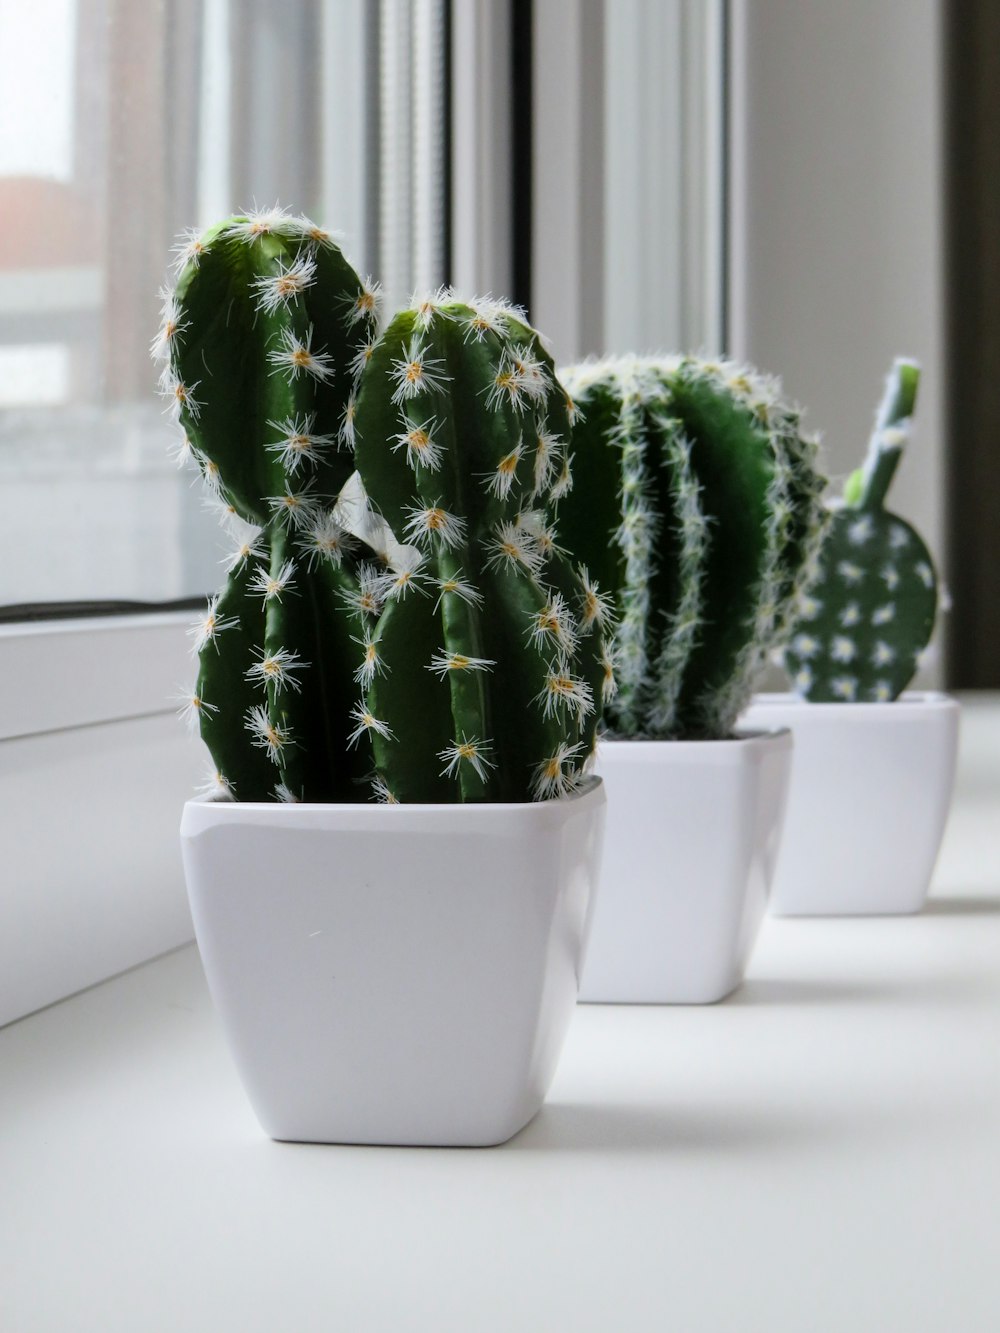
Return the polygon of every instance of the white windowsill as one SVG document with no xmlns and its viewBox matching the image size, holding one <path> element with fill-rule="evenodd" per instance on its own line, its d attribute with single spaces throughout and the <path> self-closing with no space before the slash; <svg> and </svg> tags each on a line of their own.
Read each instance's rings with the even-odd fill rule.
<svg viewBox="0 0 1000 1333">
<path fill-rule="evenodd" d="M 355 1330 L 647 1332 L 844 1333 L 846 1329 L 992 1333 L 1000 1314 L 1000 1272 L 995 1261 L 995 1183 L 1000 1174 L 1000 834 L 994 817 L 1000 781 L 1000 701 L 966 700 L 959 791 L 928 912 L 915 918 L 767 922 L 745 987 L 730 1002 L 710 1008 L 580 1007 L 547 1106 L 535 1122 L 504 1148 L 481 1151 L 333 1148 L 271 1144 L 256 1126 L 223 1044 L 193 947 L 175 953 L 0 1031 L 2 1246 L 1 1326 L 33 1333 L 79 1329 L 262 1333 Z"/>
<path fill-rule="evenodd" d="M 0 673 L 5 685 L 0 697 L 0 740 L 167 712 L 180 688 L 195 675 L 185 628 L 195 617 L 190 611 L 61 620 L 21 622 L 0 625 Z"/>
<path fill-rule="evenodd" d="M 173 613 L 3 625 L 0 632 L 0 807 L 3 811 L 4 856 L 0 896 L 0 1026 L 191 939 L 192 931 L 180 866 L 178 834 L 181 806 L 208 766 L 204 748 L 177 721 L 173 696 L 194 675 L 185 630 L 190 615 Z"/>
</svg>

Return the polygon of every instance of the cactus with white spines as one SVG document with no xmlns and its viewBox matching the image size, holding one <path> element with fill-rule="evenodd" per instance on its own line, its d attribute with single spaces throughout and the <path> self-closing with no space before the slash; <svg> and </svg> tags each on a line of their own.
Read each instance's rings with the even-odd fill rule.
<svg viewBox="0 0 1000 1333">
<path fill-rule="evenodd" d="M 311 224 L 277 211 L 233 219 L 185 241 L 176 289 L 168 294 L 154 353 L 167 360 L 161 386 L 185 429 L 185 453 L 196 461 L 236 542 L 225 586 L 193 628 L 200 675 L 183 711 L 197 724 L 216 762 L 208 793 L 237 800 L 434 802 L 546 800 L 574 790 L 590 757 L 610 665 L 602 634 L 609 615 L 598 588 L 564 558 L 552 529 L 551 499 L 565 490 L 569 419 L 550 359 L 518 310 L 491 298 L 465 305 L 440 292 L 416 302 L 377 337 L 377 287 L 358 278 L 329 237 Z"/>
<path fill-rule="evenodd" d="M 934 629 L 938 602 L 938 582 L 933 560 L 921 537 L 910 524 L 885 508 L 885 498 L 909 437 L 919 381 L 919 367 L 912 361 L 897 358 L 888 377 L 864 464 L 849 477 L 818 556 L 818 575 L 802 601 L 784 647 L 784 662 L 797 694 L 813 702 L 886 702 L 896 699 L 909 683 Z"/>
<path fill-rule="evenodd" d="M 356 738 L 369 738 L 376 761 L 375 796 L 386 801 L 520 801 L 562 795 L 577 786 L 592 751 L 608 665 L 603 635 L 608 613 L 599 590 L 576 570 L 559 546 L 551 524 L 552 493 L 565 485 L 564 461 L 570 428 L 565 399 L 547 352 L 520 312 L 492 299 L 463 303 L 441 292 L 398 314 L 375 345 L 359 384 L 355 422 L 357 466 L 371 503 L 408 549 L 381 582 L 385 605 L 378 617 L 358 613 L 367 666 L 354 713 Z"/>
<path fill-rule="evenodd" d="M 782 401 L 777 382 L 723 360 L 623 357 L 583 363 L 560 372 L 578 415 L 572 438 L 573 487 L 557 507 L 563 543 L 613 595 L 618 622 L 613 645 L 619 691 L 606 710 L 613 735 L 662 739 L 727 737 L 749 697 L 757 673 L 782 637 L 814 564 L 825 521 L 821 498 L 824 482 L 816 468 L 817 442 L 802 434 L 799 411 Z"/>
<path fill-rule="evenodd" d="M 163 323 L 152 352 L 166 362 L 160 385 L 185 433 L 184 452 L 195 461 L 235 542 L 225 585 L 193 630 L 200 671 L 186 709 L 197 721 L 215 764 L 214 791 L 243 800 L 358 800 L 371 758 L 344 751 L 344 720 L 354 695 L 355 652 L 341 606 L 357 592 L 359 563 L 354 541 L 340 521 L 335 499 L 354 468 L 350 442 L 354 405 L 353 363 L 360 358 L 376 331 L 378 291 L 357 276 L 330 235 L 306 220 L 276 209 L 228 219 L 200 235 L 188 235 L 180 249 L 176 286 L 165 295 Z"/>
</svg>

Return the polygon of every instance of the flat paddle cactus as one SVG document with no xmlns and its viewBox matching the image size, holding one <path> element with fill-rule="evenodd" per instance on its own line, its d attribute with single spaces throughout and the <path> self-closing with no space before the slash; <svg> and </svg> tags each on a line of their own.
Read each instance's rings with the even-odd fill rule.
<svg viewBox="0 0 1000 1333">
<path fill-rule="evenodd" d="M 933 561 L 921 537 L 910 524 L 885 508 L 885 498 L 909 436 L 919 380 L 919 368 L 913 361 L 898 359 L 891 370 L 864 464 L 848 479 L 841 504 L 835 510 L 818 558 L 818 577 L 802 599 L 784 651 L 784 661 L 797 694 L 813 702 L 849 701 L 884 702 L 896 699 L 910 681 L 934 629 L 938 600 L 938 583 Z"/>
</svg>

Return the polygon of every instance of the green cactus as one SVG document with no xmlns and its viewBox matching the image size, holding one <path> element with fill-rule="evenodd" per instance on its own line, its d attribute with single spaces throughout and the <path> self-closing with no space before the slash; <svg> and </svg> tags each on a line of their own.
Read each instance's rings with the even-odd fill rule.
<svg viewBox="0 0 1000 1333">
<path fill-rule="evenodd" d="M 386 604 L 378 618 L 358 610 L 359 635 L 365 655 L 364 692 L 353 712 L 355 739 L 370 738 L 376 760 L 375 794 L 385 801 L 520 801 L 561 795 L 576 786 L 590 755 L 609 668 L 602 633 L 609 611 L 598 589 L 576 571 L 559 547 L 551 527 L 551 501 L 566 487 L 565 457 L 570 428 L 566 403 L 548 355 L 518 310 L 489 299 L 464 304 L 440 292 L 396 316 L 375 347 L 360 382 L 355 420 L 357 465 L 368 497 L 397 537 L 409 544 L 380 584 Z"/>
<path fill-rule="evenodd" d="M 370 760 L 344 751 L 344 720 L 353 698 L 356 649 L 339 607 L 357 598 L 358 563 L 353 540 L 340 521 L 335 499 L 353 470 L 354 379 L 374 341 L 379 291 L 354 272 L 331 237 L 313 224 L 277 209 L 229 219 L 181 245 L 175 290 L 165 294 L 164 321 L 152 351 L 167 362 L 160 385 L 185 430 L 184 449 L 196 462 L 236 543 L 226 583 L 193 630 L 200 664 L 197 684 L 186 705 L 216 763 L 215 790 L 242 800 L 358 800 Z"/>
<path fill-rule="evenodd" d="M 799 412 L 783 403 L 776 382 L 726 362 L 634 357 L 585 363 L 560 373 L 580 414 L 572 436 L 573 489 L 559 503 L 560 532 L 567 547 L 613 593 L 619 620 L 614 646 L 618 693 L 607 711 L 615 735 L 657 738 L 720 738 L 728 736 L 751 691 L 753 678 L 784 632 L 822 533 L 824 514 L 820 498 L 824 484 L 815 467 L 817 444 L 800 433 Z"/>
<path fill-rule="evenodd" d="M 850 476 L 819 553 L 816 578 L 798 606 L 798 619 L 790 630 L 783 657 L 797 694 L 813 702 L 856 701 L 884 702 L 896 699 L 910 681 L 934 629 L 938 599 L 937 575 L 927 547 L 912 526 L 884 508 L 885 498 L 909 436 L 919 381 L 919 367 L 912 361 L 897 358 L 890 372 L 864 465 Z"/>
</svg>

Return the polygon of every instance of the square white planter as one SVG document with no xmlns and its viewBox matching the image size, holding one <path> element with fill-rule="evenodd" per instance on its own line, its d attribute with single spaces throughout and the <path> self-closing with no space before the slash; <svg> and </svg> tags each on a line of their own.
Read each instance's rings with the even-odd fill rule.
<svg viewBox="0 0 1000 1333">
<path fill-rule="evenodd" d="M 189 801 L 184 808 L 181 837 L 190 902 L 206 976 L 244 1085 L 263 1129 L 275 1139 L 323 1142 L 483 1146 L 506 1141 L 537 1113 L 547 1092 L 577 996 L 579 974 L 596 883 L 605 804 L 604 788 L 596 780 L 570 798 L 523 805 L 290 805 Z"/>
<path fill-rule="evenodd" d="M 608 814 L 601 881 L 581 987 L 581 999 L 594 1002 L 711 1003 L 723 998 L 741 983 L 764 911 L 780 833 L 790 765 L 791 736 L 787 732 L 721 741 L 604 741 L 595 770 L 603 777 L 608 796 Z"/>
<path fill-rule="evenodd" d="M 788 726 L 795 736 L 793 771 L 785 831 L 772 894 L 772 911 L 779 915 L 900 914 L 918 912 L 925 901 L 951 803 L 957 751 L 959 704 L 937 693 L 906 693 L 892 703 L 808 703 L 791 694 L 758 695 L 740 721 L 743 727 Z"/>
</svg>

